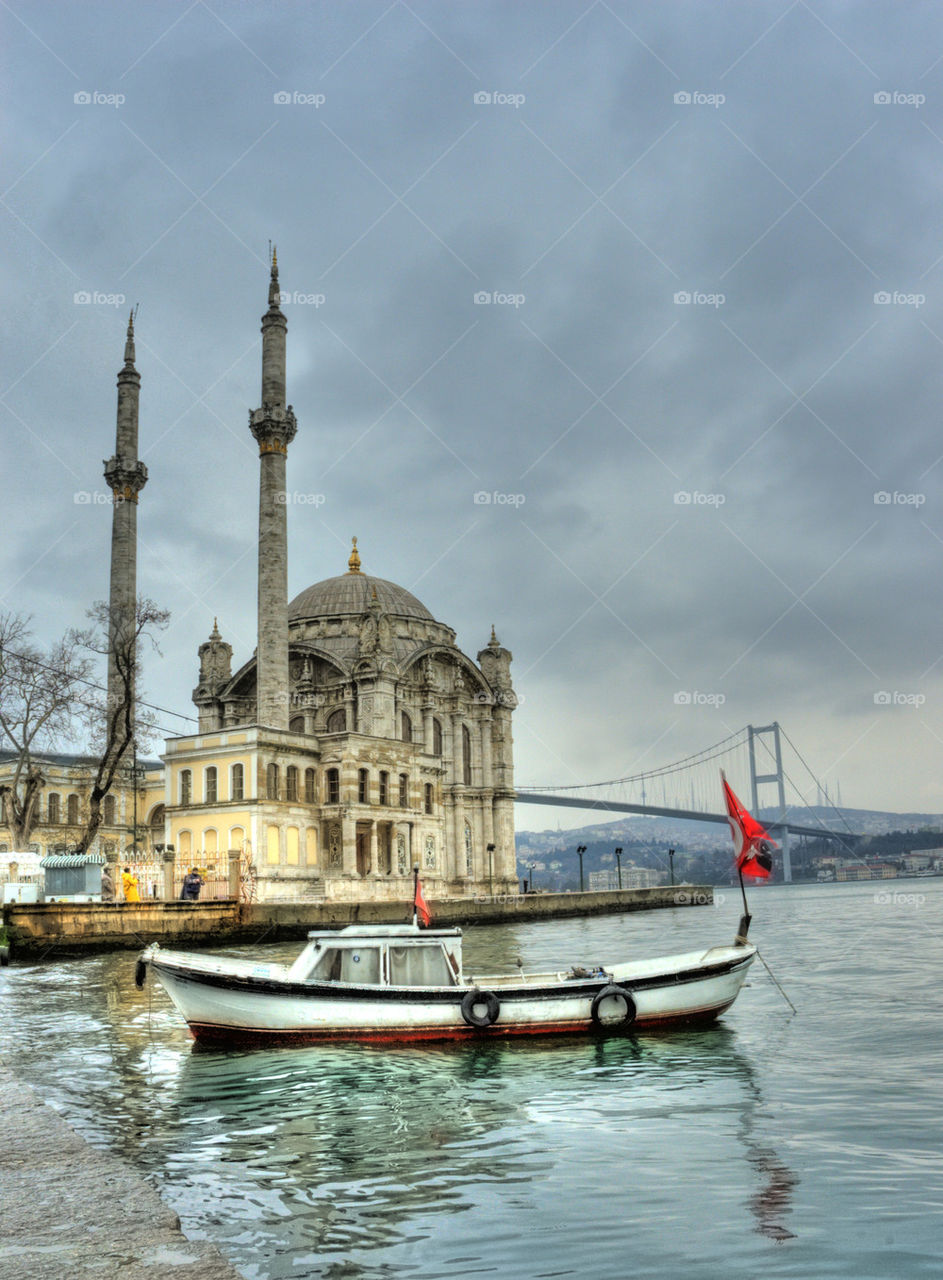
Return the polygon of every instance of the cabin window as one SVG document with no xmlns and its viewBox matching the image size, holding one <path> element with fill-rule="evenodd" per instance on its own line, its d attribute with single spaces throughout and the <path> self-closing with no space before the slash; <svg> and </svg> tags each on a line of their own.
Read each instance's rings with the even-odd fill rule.
<svg viewBox="0 0 943 1280">
<path fill-rule="evenodd" d="M 218 796 L 218 776 L 216 767 L 212 766 L 206 768 L 205 775 L 205 803 L 216 803 Z"/>
<path fill-rule="evenodd" d="M 289 766 L 286 771 L 286 799 L 289 801 L 298 801 L 298 768 L 295 766 Z"/>
<path fill-rule="evenodd" d="M 358 801 L 363 804 L 368 803 L 369 781 L 369 777 L 368 770 L 361 768 L 358 772 Z"/>
<path fill-rule="evenodd" d="M 61 821 L 60 812 L 60 796 L 57 792 L 49 795 L 48 800 L 48 822 L 52 824 L 57 824 Z"/>
<path fill-rule="evenodd" d="M 305 771 L 304 795 L 305 803 L 314 805 L 317 801 L 317 777 L 315 768 L 307 768 Z"/>
<path fill-rule="evenodd" d="M 181 770 L 180 777 L 180 804 L 186 806 L 191 803 L 192 789 L 192 774 L 190 769 Z"/>
<path fill-rule="evenodd" d="M 320 981 L 335 981 L 358 984 L 380 984 L 380 947 L 364 947 L 328 948 L 322 952 L 309 974 L 310 979 Z"/>
<path fill-rule="evenodd" d="M 442 725 L 438 719 L 433 719 L 432 726 L 432 751 L 434 755 L 441 756 L 443 752 L 443 736 Z"/>
<path fill-rule="evenodd" d="M 412 725 L 411 718 L 404 710 L 401 714 L 401 734 L 403 742 L 412 742 Z"/>
<path fill-rule="evenodd" d="M 76 825 L 79 820 L 79 798 L 77 794 L 69 794 L 67 801 L 67 822 L 71 825 Z"/>
<path fill-rule="evenodd" d="M 112 826 L 115 824 L 116 814 L 116 798 L 112 795 L 105 795 L 103 803 L 103 821 L 105 825 Z"/>
<path fill-rule="evenodd" d="M 399 806 L 403 808 L 408 808 L 408 774 L 399 774 Z"/>
<path fill-rule="evenodd" d="M 272 763 L 267 766 L 266 777 L 266 783 L 267 799 L 272 800 L 278 800 L 279 784 L 279 765 Z"/>
<path fill-rule="evenodd" d="M 390 986 L 432 986 L 453 985 L 454 975 L 445 958 L 441 945 L 437 943 L 433 945 L 389 946 Z"/>
<path fill-rule="evenodd" d="M 236 800 L 242 800 L 244 797 L 244 767 L 240 762 L 231 766 L 231 799 Z"/>
<path fill-rule="evenodd" d="M 327 770 L 327 796 L 329 804 L 335 804 L 339 803 L 340 790 L 339 785 L 339 770 L 335 768 Z"/>
<path fill-rule="evenodd" d="M 346 710 L 343 708 L 338 708 L 328 717 L 326 727 L 326 732 L 333 733 L 344 732 L 346 729 Z"/>
<path fill-rule="evenodd" d="M 380 771 L 379 776 L 379 804 L 384 806 L 389 804 L 389 774 L 385 771 Z"/>
</svg>

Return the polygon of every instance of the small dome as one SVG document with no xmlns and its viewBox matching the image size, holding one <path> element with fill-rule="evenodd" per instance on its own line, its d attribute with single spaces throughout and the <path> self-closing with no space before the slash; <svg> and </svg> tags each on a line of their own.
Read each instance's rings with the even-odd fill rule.
<svg viewBox="0 0 943 1280">
<path fill-rule="evenodd" d="M 288 621 L 310 620 L 336 616 L 364 615 L 370 608 L 374 592 L 382 611 L 391 615 L 435 621 L 434 617 L 417 598 L 404 588 L 392 582 L 357 571 L 352 571 L 312 585 L 297 595 L 288 607 Z"/>
</svg>

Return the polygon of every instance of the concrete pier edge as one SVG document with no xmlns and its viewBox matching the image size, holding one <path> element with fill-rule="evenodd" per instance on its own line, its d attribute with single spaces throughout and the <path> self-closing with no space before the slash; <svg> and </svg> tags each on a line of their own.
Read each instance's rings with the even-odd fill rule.
<svg viewBox="0 0 943 1280">
<path fill-rule="evenodd" d="M 0 1056 L 0 1203 L 3 1207 L 0 1229 L 0 1272 L 5 1280 L 148 1280 L 244 1280 L 213 1243 L 189 1240 L 181 1230 L 179 1218 L 161 1199 L 155 1188 L 124 1159 L 89 1145 L 55 1110 L 42 1101 L 33 1088 L 15 1076 L 4 1058 Z"/>
</svg>

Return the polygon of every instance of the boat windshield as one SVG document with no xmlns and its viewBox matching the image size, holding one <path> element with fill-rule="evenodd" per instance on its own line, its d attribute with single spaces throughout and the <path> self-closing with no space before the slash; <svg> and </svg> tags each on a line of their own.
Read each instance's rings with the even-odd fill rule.
<svg viewBox="0 0 943 1280">
<path fill-rule="evenodd" d="M 329 946 L 319 950 L 313 963 L 305 976 L 311 981 L 377 985 L 382 983 L 400 987 L 448 986 L 455 985 L 458 963 L 447 956 L 441 944 L 437 941 L 431 943 L 379 946 L 361 945 Z"/>
<path fill-rule="evenodd" d="M 390 984 L 394 986 L 435 986 L 452 985 L 454 981 L 453 973 L 447 962 L 441 945 L 437 943 L 431 945 L 389 946 Z"/>
<path fill-rule="evenodd" d="M 316 963 L 310 971 L 310 978 L 322 981 L 337 981 L 351 983 L 380 984 L 380 947 L 349 947 L 347 948 L 328 948 L 321 952 Z"/>
</svg>

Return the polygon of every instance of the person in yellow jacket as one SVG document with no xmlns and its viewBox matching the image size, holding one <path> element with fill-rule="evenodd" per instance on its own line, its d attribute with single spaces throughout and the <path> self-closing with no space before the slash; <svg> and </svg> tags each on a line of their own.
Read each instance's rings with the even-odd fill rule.
<svg viewBox="0 0 943 1280">
<path fill-rule="evenodd" d="M 137 878 L 131 871 L 129 867 L 125 867 L 122 874 L 122 884 L 125 901 L 129 903 L 136 903 L 140 902 L 139 886 Z"/>
</svg>

